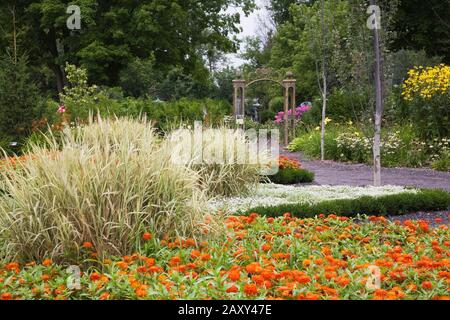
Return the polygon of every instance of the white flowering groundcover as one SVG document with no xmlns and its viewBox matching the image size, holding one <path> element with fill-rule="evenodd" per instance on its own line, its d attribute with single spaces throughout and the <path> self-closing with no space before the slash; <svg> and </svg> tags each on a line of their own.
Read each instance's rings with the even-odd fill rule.
<svg viewBox="0 0 450 320">
<path fill-rule="evenodd" d="M 252 196 L 240 197 L 220 198 L 214 199 L 209 202 L 210 209 L 214 211 L 219 211 L 230 213 L 235 213 L 239 211 L 245 211 L 260 206 L 273 206 L 298 203 L 305 204 L 316 204 L 325 201 L 343 199 L 356 199 L 365 196 L 377 197 L 403 193 L 417 193 L 419 190 L 397 186 L 390 186 L 374 187 L 370 186 L 364 187 L 342 186 L 289 186 L 274 184 L 260 184 Z"/>
</svg>

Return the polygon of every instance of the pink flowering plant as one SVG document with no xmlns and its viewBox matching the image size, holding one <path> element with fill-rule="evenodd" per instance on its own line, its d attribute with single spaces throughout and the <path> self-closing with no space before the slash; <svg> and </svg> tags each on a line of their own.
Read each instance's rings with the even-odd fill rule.
<svg viewBox="0 0 450 320">
<path fill-rule="evenodd" d="M 294 109 L 289 109 L 288 112 L 288 116 L 290 119 L 293 115 L 296 121 L 300 121 L 302 117 L 303 114 L 308 111 L 312 108 L 311 104 L 307 103 L 303 103 L 299 106 L 298 106 Z M 284 121 L 285 112 L 283 111 L 279 111 L 275 117 L 275 121 L 273 121 L 277 124 L 283 123 Z"/>
</svg>

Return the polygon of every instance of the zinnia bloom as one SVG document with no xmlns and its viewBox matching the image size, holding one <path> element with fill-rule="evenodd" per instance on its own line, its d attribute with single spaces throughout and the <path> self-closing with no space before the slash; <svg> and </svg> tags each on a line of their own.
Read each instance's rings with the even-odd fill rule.
<svg viewBox="0 0 450 320">
<path fill-rule="evenodd" d="M 92 248 L 93 246 L 94 245 L 90 242 L 84 242 L 82 246 L 84 248 Z"/>
<path fill-rule="evenodd" d="M 237 281 L 239 280 L 241 275 L 240 273 L 241 272 L 237 270 L 233 270 L 229 272 L 228 279 L 232 281 Z"/>
<path fill-rule="evenodd" d="M 51 259 L 45 259 L 42 264 L 44 266 L 49 266 L 53 264 L 51 263 L 53 263 Z"/>
<path fill-rule="evenodd" d="M 238 292 L 238 287 L 234 285 L 233 285 L 227 289 L 226 292 L 229 293 L 233 293 Z"/>
<path fill-rule="evenodd" d="M 152 234 L 151 234 L 147 232 L 145 233 L 144 233 L 142 237 L 143 239 L 143 240 L 147 241 L 152 239 Z"/>
<path fill-rule="evenodd" d="M 101 278 L 99 274 L 95 272 L 90 275 L 90 280 L 92 281 L 96 281 L 100 279 Z"/>
<path fill-rule="evenodd" d="M 426 290 L 432 289 L 433 286 L 431 282 L 429 281 L 426 281 L 422 282 L 422 288 L 424 289 L 428 289 Z"/>
<path fill-rule="evenodd" d="M 258 290 L 256 285 L 254 284 L 246 284 L 244 287 L 244 291 L 246 295 L 251 296 L 253 296 L 257 294 Z"/>
</svg>

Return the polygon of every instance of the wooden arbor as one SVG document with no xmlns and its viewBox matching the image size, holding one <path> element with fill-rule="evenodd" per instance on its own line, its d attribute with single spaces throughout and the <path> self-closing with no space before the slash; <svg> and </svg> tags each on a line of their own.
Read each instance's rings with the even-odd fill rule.
<svg viewBox="0 0 450 320">
<path fill-rule="evenodd" d="M 237 79 L 233 80 L 233 108 L 235 119 L 238 124 L 243 124 L 243 120 L 245 116 L 245 98 L 246 88 L 258 82 L 267 81 L 274 82 L 284 88 L 284 143 L 286 147 L 289 142 L 288 135 L 289 137 L 289 108 L 291 111 L 291 119 L 294 119 L 295 115 L 296 97 L 296 81 L 293 77 L 293 72 L 286 72 L 286 79 L 280 82 L 269 78 L 263 78 L 252 81 L 247 84 L 243 78 L 242 80 L 242 75 L 239 71 L 236 75 Z M 292 125 L 293 127 L 293 120 Z"/>
</svg>

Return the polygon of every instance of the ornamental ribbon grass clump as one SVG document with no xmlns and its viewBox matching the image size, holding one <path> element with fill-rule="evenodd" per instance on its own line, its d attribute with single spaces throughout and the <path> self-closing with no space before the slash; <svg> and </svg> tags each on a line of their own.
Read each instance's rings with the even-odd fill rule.
<svg viewBox="0 0 450 320">
<path fill-rule="evenodd" d="M 67 128 L 59 142 L 50 137 L 48 147 L 30 146 L 34 158 L 15 164 L 21 169 L 2 172 L 5 192 L 0 203 L 0 242 L 3 246 L 0 250 L 9 257 L 25 260 L 38 260 L 49 257 L 59 260 L 79 260 L 79 246 L 86 241 L 94 244 L 98 255 L 112 254 L 117 255 L 130 254 L 139 247 L 140 236 L 146 230 L 160 237 L 167 236 L 194 237 L 207 232 L 212 225 L 204 225 L 202 208 L 206 207 L 204 194 L 199 188 L 199 175 L 185 166 L 178 166 L 169 161 L 172 151 L 158 141 L 151 126 L 144 120 L 119 119 L 103 121 L 100 117 L 97 122 L 71 130 Z"/>
<path fill-rule="evenodd" d="M 198 173 L 201 178 L 201 185 L 210 197 L 223 196 L 229 196 L 248 193 L 256 188 L 261 178 L 260 174 L 272 164 L 273 156 L 268 149 L 257 149 L 242 130 L 231 129 L 224 127 L 218 128 L 207 128 L 193 131 L 186 129 L 174 130 L 167 139 L 168 149 L 174 150 L 173 154 L 177 159 L 171 158 L 175 162 L 179 161 Z"/>
</svg>

